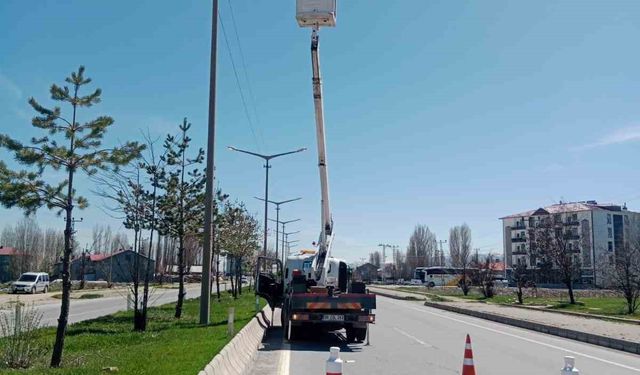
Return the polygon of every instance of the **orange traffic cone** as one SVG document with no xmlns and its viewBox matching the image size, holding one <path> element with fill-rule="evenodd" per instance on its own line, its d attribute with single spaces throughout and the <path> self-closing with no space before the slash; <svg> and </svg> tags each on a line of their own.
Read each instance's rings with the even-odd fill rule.
<svg viewBox="0 0 640 375">
<path fill-rule="evenodd" d="M 461 375 L 476 375 L 473 359 L 473 355 L 470 337 L 467 333 L 464 355 L 463 366 Z"/>
</svg>

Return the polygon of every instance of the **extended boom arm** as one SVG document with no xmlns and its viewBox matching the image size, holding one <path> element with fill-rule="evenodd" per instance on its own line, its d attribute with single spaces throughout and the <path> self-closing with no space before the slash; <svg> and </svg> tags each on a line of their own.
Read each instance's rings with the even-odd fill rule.
<svg viewBox="0 0 640 375">
<path fill-rule="evenodd" d="M 323 102 L 322 95 L 322 85 L 320 76 L 319 55 L 318 47 L 319 41 L 318 31 L 315 27 L 312 32 L 311 49 L 313 79 L 312 77 L 316 125 L 318 157 L 318 163 L 321 187 L 321 222 L 322 226 L 318 246 L 318 251 L 312 263 L 312 268 L 316 282 L 320 285 L 326 285 L 326 277 L 333 233 L 333 223 L 330 210 L 329 199 L 328 176 L 326 154 Z"/>
</svg>

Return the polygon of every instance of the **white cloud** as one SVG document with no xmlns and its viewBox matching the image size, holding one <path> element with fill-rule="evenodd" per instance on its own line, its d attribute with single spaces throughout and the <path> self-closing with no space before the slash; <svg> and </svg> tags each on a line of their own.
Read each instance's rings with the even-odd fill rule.
<svg viewBox="0 0 640 375">
<path fill-rule="evenodd" d="M 0 73 L 0 92 L 6 92 L 16 99 L 22 99 L 22 91 L 18 85 L 16 84 L 4 74 Z"/>
<path fill-rule="evenodd" d="M 574 148 L 574 150 L 581 150 L 618 144 L 630 142 L 636 142 L 640 141 L 640 126 L 632 126 L 634 127 L 629 127 L 618 129 L 606 135 L 597 141 L 596 142 L 584 145 Z"/>
</svg>

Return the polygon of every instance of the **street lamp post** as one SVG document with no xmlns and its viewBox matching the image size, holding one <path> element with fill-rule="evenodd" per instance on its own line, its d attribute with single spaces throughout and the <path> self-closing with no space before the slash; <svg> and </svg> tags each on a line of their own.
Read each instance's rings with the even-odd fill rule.
<svg viewBox="0 0 640 375">
<path fill-rule="evenodd" d="M 253 197 L 259 200 L 267 202 L 276 205 L 276 222 L 279 222 L 279 217 L 280 205 L 302 199 L 301 197 L 278 202 L 276 201 L 267 200 L 257 197 Z M 276 241 L 275 258 L 278 259 L 278 253 L 279 233 L 279 228 L 277 224 L 276 225 Z M 284 246 L 282 247 L 283 251 L 284 251 Z"/>
<path fill-rule="evenodd" d="M 265 155 L 228 146 L 229 150 L 235 151 L 255 156 L 261 158 L 266 161 L 264 167 L 266 171 L 265 176 L 264 218 L 264 231 L 263 252 L 263 256 L 266 256 L 267 252 L 267 243 L 268 221 L 268 186 L 269 176 L 270 160 L 278 157 L 301 152 L 306 150 L 306 148 L 302 148 L 292 151 L 276 154 L 269 155 Z"/>
<path fill-rule="evenodd" d="M 289 242 L 289 235 L 300 233 L 300 231 L 288 232 L 288 233 L 283 231 L 283 246 L 282 244 L 283 252 L 283 263 L 285 262 L 289 252 L 289 248 L 287 246 L 287 255 L 285 256 L 284 252 L 285 244 Z"/>
<path fill-rule="evenodd" d="M 287 224 L 299 221 L 302 219 L 296 219 L 285 221 L 281 221 L 270 219 L 269 220 L 276 222 L 276 227 L 278 223 L 282 225 L 282 233 L 285 233 L 285 228 Z M 282 239 L 283 241 L 283 243 L 282 246 L 284 250 L 284 235 Z M 284 260 L 284 257 L 283 258 Z M 283 262 L 284 264 L 284 261 Z"/>
</svg>

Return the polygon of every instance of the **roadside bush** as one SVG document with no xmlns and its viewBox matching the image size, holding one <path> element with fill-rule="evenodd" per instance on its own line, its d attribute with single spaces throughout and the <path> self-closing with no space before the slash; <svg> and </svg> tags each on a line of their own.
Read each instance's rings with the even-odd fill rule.
<svg viewBox="0 0 640 375">
<path fill-rule="evenodd" d="M 45 345 L 38 337 L 37 331 L 40 327 L 42 314 L 35 309 L 33 304 L 28 307 L 16 300 L 14 308 L 7 312 L 0 312 L 0 336 L 3 337 L 0 342 L 0 367 L 19 369 L 29 368 L 33 363 L 37 359 L 45 354 L 47 350 Z"/>
</svg>

